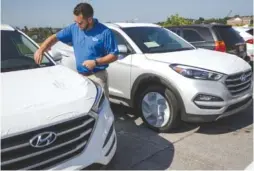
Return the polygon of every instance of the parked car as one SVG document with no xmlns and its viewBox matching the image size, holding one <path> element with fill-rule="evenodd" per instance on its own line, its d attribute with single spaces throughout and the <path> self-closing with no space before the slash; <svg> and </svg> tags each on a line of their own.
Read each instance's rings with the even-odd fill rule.
<svg viewBox="0 0 254 171">
<path fill-rule="evenodd" d="M 253 64 L 254 52 L 253 37 L 253 28 L 236 27 L 235 27 L 233 27 L 240 35 L 244 40 L 246 43 L 247 47 L 247 51 L 248 61 L 252 62 L 250 63 Z"/>
<path fill-rule="evenodd" d="M 90 80 L 63 66 L 57 65 L 49 54 L 45 54 L 42 64 L 38 65 L 34 62 L 33 56 L 38 47 L 35 42 L 22 32 L 8 25 L 1 25 L 1 97 L 2 97 L 1 110 L 1 170 L 16 170 L 20 169 L 24 170 L 49 169 L 88 169 L 99 164 L 106 165 L 110 162 L 115 153 L 117 142 L 114 126 L 114 118 L 107 98 L 105 98 L 102 87 L 94 83 Z M 54 58 L 60 60 L 59 55 Z"/>
<path fill-rule="evenodd" d="M 116 62 L 112 63 L 107 70 L 109 74 L 109 82 L 110 98 L 111 102 L 121 104 L 135 108 L 140 115 L 147 126 L 156 131 L 163 132 L 167 132 L 176 127 L 181 120 L 192 122 L 211 122 L 240 112 L 252 104 L 252 73 L 250 65 L 242 59 L 236 56 L 231 54 L 204 49 L 196 48 L 178 35 L 166 29 L 154 24 L 130 23 L 105 23 L 115 35 L 120 53 L 119 58 Z M 63 53 L 66 46 L 59 41 L 58 48 L 52 48 L 56 53 L 60 48 Z M 74 60 L 74 53 L 69 51 L 66 60 Z M 76 66 L 67 66 L 73 68 Z"/>
<path fill-rule="evenodd" d="M 204 48 L 206 49 L 218 51 L 225 52 L 232 54 L 234 54 L 244 59 L 246 59 L 247 55 L 246 48 L 246 44 L 242 37 L 229 25 L 217 24 L 199 24 L 195 25 L 177 26 L 168 27 L 166 28 L 176 33 L 182 37 L 193 45 L 198 48 Z"/>
</svg>

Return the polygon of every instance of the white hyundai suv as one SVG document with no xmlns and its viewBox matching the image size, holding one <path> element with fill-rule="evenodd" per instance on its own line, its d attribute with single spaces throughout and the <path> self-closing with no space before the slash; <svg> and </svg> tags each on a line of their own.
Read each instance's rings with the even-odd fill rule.
<svg viewBox="0 0 254 171">
<path fill-rule="evenodd" d="M 154 130 L 161 132 L 166 132 L 177 126 L 180 120 L 192 122 L 206 122 L 215 121 L 221 118 L 240 112 L 252 104 L 252 73 L 250 65 L 242 59 L 234 55 L 203 49 L 198 49 L 174 33 L 159 26 L 154 24 L 132 23 L 105 23 L 112 30 L 116 37 L 120 53 L 119 58 L 116 62 L 112 63 L 107 70 L 109 74 L 110 101 L 135 108 L 147 125 Z M 61 53 L 65 56 L 62 64 L 67 66 L 75 70 L 75 60 L 71 46 L 63 44 L 59 42 L 52 50 Z"/>
<path fill-rule="evenodd" d="M 13 170 L 58 169 L 86 169 L 95 168 L 98 166 L 106 165 L 110 162 L 116 151 L 117 140 L 114 125 L 114 118 L 108 100 L 104 95 L 103 89 L 88 79 L 84 78 L 75 72 L 65 67 L 56 64 L 48 54 L 45 55 L 41 65 L 38 65 L 34 62 L 33 55 L 39 46 L 26 35 L 20 31 L 7 25 L 1 25 L 1 113 L 1 170 Z"/>
</svg>

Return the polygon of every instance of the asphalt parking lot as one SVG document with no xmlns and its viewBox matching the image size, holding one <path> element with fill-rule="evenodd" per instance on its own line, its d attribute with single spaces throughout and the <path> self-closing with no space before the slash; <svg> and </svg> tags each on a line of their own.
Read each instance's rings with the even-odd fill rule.
<svg viewBox="0 0 254 171">
<path fill-rule="evenodd" d="M 156 133 L 144 126 L 144 125 L 141 119 L 134 116 L 132 110 L 121 106 L 112 104 L 112 109 L 115 114 L 116 120 L 116 129 L 118 137 L 118 148 L 114 159 L 107 169 L 112 170 L 118 169 L 119 170 L 145 170 L 149 169 L 158 170 L 174 169 L 189 170 L 195 169 L 200 170 L 206 169 L 213 170 L 241 170 L 247 167 L 253 160 L 253 106 L 240 114 L 232 116 L 214 123 L 198 124 L 183 123 L 180 129 L 172 133 L 162 134 Z"/>
</svg>

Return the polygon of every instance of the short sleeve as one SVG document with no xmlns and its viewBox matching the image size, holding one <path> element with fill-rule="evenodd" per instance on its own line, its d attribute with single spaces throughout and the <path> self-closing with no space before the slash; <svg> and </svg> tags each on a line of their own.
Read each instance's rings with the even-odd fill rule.
<svg viewBox="0 0 254 171">
<path fill-rule="evenodd" d="M 70 25 L 64 28 L 58 32 L 56 34 L 57 39 L 62 42 L 65 43 L 71 43 L 72 41 L 72 29 L 73 25 Z"/>
<path fill-rule="evenodd" d="M 117 45 L 113 32 L 109 29 L 105 31 L 104 38 L 104 47 L 107 55 L 108 54 L 118 55 L 119 52 L 118 49 Z"/>
</svg>

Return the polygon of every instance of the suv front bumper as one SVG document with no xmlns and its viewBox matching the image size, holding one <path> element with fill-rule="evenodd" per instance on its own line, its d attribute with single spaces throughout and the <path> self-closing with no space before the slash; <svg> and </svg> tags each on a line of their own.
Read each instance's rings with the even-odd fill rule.
<svg viewBox="0 0 254 171">
<path fill-rule="evenodd" d="M 183 101 L 185 112 L 182 112 L 181 118 L 185 121 L 190 122 L 208 122 L 215 121 L 222 118 L 239 113 L 247 108 L 252 105 L 253 101 L 253 85 L 252 81 L 249 89 L 243 92 L 236 95 L 232 95 L 224 82 L 225 78 L 220 81 L 210 81 L 187 79 L 183 77 L 177 82 L 181 84 L 175 86 L 178 90 Z M 196 97 L 201 94 L 202 95 L 206 95 L 220 98 L 222 100 L 208 101 L 196 101 Z"/>
<path fill-rule="evenodd" d="M 94 130 L 93 134 L 92 134 L 87 146 L 81 154 L 77 155 L 70 159 L 59 164 L 52 168 L 49 169 L 51 170 L 81 170 L 85 169 L 86 170 L 91 167 L 94 166 L 105 166 L 109 164 L 115 154 L 117 145 L 117 139 L 114 124 L 114 116 L 110 107 L 108 99 L 105 99 L 102 109 L 98 115 L 96 124 Z"/>
</svg>

